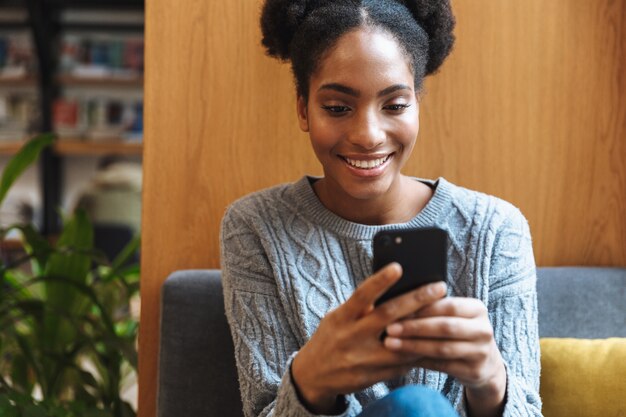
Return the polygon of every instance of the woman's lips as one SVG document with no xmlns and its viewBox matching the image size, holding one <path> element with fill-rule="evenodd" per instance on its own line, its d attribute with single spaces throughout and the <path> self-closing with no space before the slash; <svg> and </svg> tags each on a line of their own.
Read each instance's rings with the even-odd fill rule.
<svg viewBox="0 0 626 417">
<path fill-rule="evenodd" d="M 366 177 L 371 177 L 381 175 L 393 157 L 394 153 L 380 156 L 370 156 L 366 157 L 362 156 L 353 156 L 349 157 L 345 156 L 340 156 L 350 171 L 357 176 Z"/>
</svg>

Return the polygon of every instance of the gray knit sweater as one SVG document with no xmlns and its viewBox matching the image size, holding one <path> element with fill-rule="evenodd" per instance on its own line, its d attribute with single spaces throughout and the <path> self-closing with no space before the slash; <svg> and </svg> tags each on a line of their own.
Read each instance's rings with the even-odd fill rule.
<svg viewBox="0 0 626 417">
<path fill-rule="evenodd" d="M 499 199 L 456 186 L 441 178 L 435 182 L 423 181 L 435 188 L 433 197 L 419 214 L 406 223 L 380 226 L 357 224 L 338 217 L 323 206 L 313 191 L 310 178 L 305 177 L 293 184 L 281 185 L 246 196 L 230 206 L 223 219 L 221 232 L 222 272 L 226 313 L 232 332 L 245 416 L 312 416 L 299 400 L 290 376 L 289 368 L 294 355 L 314 333 L 324 315 L 348 299 L 358 285 L 372 273 L 372 237 L 382 229 L 436 226 L 447 230 L 450 235 L 448 277 L 449 295 L 479 298 L 487 306 L 497 342 L 507 367 L 507 392 L 504 416 L 541 416 L 541 403 L 538 392 L 540 370 L 534 261 L 528 224 L 518 209 Z M 463 387 L 456 379 L 443 373 L 416 368 L 401 379 L 378 383 L 362 391 L 346 396 L 347 407 L 342 416 L 356 416 L 365 405 L 382 397 L 398 386 L 408 384 L 423 384 L 444 393 L 462 416 L 466 415 Z"/>
</svg>

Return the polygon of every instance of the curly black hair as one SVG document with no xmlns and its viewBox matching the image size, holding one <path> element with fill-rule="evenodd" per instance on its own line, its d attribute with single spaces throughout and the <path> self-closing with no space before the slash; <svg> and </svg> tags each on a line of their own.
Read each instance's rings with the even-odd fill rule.
<svg viewBox="0 0 626 417">
<path fill-rule="evenodd" d="M 455 38 L 453 34 L 455 23 L 449 0 L 266 0 L 261 15 L 262 43 L 265 47 L 268 55 L 284 61 L 291 61 L 292 69 L 295 78 L 297 94 L 308 100 L 309 78 L 316 70 L 321 59 L 343 34 L 360 27 L 368 27 L 382 30 L 394 37 L 404 52 L 414 76 L 415 90 L 420 91 L 424 76 L 434 73 L 441 65 L 452 49 Z"/>
</svg>

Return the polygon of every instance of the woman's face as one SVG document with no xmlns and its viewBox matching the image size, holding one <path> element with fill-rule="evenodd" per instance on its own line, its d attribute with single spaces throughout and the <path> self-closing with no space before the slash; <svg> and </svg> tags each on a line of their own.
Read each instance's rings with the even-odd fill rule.
<svg viewBox="0 0 626 417">
<path fill-rule="evenodd" d="M 322 165 L 325 176 L 323 181 L 326 194 L 331 197 L 361 200 L 372 200 L 383 198 L 400 184 L 400 170 L 410 155 L 416 140 L 419 128 L 419 106 L 412 72 L 399 46 L 391 36 L 379 31 L 358 29 L 343 35 L 323 59 L 317 71 L 310 79 L 308 103 L 301 96 L 298 100 L 298 112 L 300 127 L 309 133 L 313 149 Z"/>
</svg>

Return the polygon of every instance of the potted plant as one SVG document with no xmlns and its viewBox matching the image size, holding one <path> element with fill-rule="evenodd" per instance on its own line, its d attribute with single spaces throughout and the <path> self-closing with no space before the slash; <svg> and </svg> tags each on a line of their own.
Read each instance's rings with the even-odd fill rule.
<svg viewBox="0 0 626 417">
<path fill-rule="evenodd" d="M 63 219 L 62 231 L 56 239 L 45 238 L 30 224 L 14 225 L 0 231 L 0 241 L 11 231 L 19 231 L 25 252 L 18 259 L 3 260 L 0 270 L 0 415 L 8 417 L 29 416 L 108 416 L 123 417 L 136 415 L 131 405 L 120 396 L 120 387 L 125 377 L 135 372 L 137 364 L 136 338 L 138 323 L 129 313 L 130 300 L 138 294 L 139 266 L 128 262 L 139 248 L 139 238 L 132 240 L 115 260 L 110 262 L 94 247 L 93 228 L 85 212 L 79 210 Z M 0 181 L 0 205 L 11 186 L 21 173 L 37 159 L 41 151 L 56 140 L 52 134 L 42 134 L 27 142 L 6 166 Z"/>
</svg>

